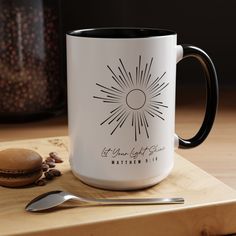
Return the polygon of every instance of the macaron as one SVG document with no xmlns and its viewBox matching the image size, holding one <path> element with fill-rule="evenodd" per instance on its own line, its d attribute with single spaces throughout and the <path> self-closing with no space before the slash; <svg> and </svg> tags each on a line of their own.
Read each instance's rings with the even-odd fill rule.
<svg viewBox="0 0 236 236">
<path fill-rule="evenodd" d="M 42 176 L 42 157 L 36 152 L 32 150 L 27 149 L 15 148 L 11 148 L 0 151 L 0 186 L 13 187 L 19 187 L 28 185 L 33 183 Z"/>
</svg>

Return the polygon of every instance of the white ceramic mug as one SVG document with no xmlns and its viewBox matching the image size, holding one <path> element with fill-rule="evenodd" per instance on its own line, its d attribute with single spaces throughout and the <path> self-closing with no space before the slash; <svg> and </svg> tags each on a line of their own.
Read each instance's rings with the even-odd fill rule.
<svg viewBox="0 0 236 236">
<path fill-rule="evenodd" d="M 218 100 L 218 87 L 216 71 L 212 62 L 208 55 L 199 48 L 188 45 L 177 45 L 177 33 L 168 30 L 136 28 L 100 28 L 72 31 L 67 34 L 68 107 L 70 150 L 70 163 L 74 175 L 87 184 L 101 188 L 122 190 L 143 188 L 156 184 L 168 176 L 174 166 L 174 149 L 175 143 L 181 148 L 192 148 L 203 142 L 209 133 L 213 124 L 216 112 Z M 186 57 L 195 57 L 201 64 L 205 72 L 207 84 L 207 103 L 205 117 L 201 128 L 193 138 L 186 140 L 175 135 L 175 107 L 176 63 Z"/>
</svg>

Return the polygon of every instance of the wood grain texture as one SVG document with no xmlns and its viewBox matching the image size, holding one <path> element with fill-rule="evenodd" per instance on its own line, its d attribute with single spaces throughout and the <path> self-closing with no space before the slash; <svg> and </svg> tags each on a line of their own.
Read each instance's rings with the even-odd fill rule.
<svg viewBox="0 0 236 236">
<path fill-rule="evenodd" d="M 236 191 L 232 189 L 183 158 L 176 154 L 175 166 L 169 177 L 154 187 L 138 191 L 108 191 L 94 188 L 84 184 L 74 177 L 69 169 L 68 156 L 68 141 L 67 137 L 50 138 L 0 143 L 0 150 L 10 147 L 21 147 L 33 149 L 45 157 L 52 151 L 57 151 L 65 161 L 61 164 L 58 164 L 58 169 L 62 170 L 63 176 L 57 178 L 45 186 L 41 187 L 22 188 L 14 189 L 0 187 L 0 224 L 1 226 L 0 235 L 49 235 L 53 234 L 60 235 L 138 235 L 174 235 L 198 235 L 216 235 L 236 232 Z M 77 208 L 75 204 L 67 204 L 52 211 L 40 213 L 29 213 L 24 210 L 25 204 L 38 195 L 47 191 L 57 190 L 56 189 L 66 190 L 74 193 L 92 197 L 115 197 L 119 198 L 134 197 L 167 197 L 169 196 L 184 197 L 186 202 L 182 205 L 126 206 L 105 206 L 83 205 Z"/>
</svg>

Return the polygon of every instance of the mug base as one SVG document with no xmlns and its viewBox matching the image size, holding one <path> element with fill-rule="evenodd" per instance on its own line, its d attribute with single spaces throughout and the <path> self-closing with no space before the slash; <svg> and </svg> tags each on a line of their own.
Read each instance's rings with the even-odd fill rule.
<svg viewBox="0 0 236 236">
<path fill-rule="evenodd" d="M 94 187 L 107 190 L 118 190 L 122 191 L 131 190 L 135 190 L 147 188 L 155 185 L 159 183 L 168 176 L 173 168 L 173 166 L 167 170 L 165 173 L 156 177 L 149 178 L 132 181 L 119 181 L 109 180 L 97 179 L 85 176 L 79 174 L 73 170 L 72 171 L 73 174 L 84 183 L 93 187 Z"/>
</svg>

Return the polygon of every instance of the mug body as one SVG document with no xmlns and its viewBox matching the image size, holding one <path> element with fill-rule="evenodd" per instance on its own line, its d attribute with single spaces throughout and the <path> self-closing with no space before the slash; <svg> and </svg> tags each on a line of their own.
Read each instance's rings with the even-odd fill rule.
<svg viewBox="0 0 236 236">
<path fill-rule="evenodd" d="M 125 190 L 143 188 L 156 184 L 165 178 L 170 172 L 173 166 L 174 158 L 175 89 L 176 79 L 176 34 L 172 31 L 144 29 L 97 29 L 73 31 L 67 34 L 67 62 L 68 84 L 68 104 L 70 155 L 70 163 L 72 171 L 79 179 L 86 183 L 100 188 Z"/>
</svg>

